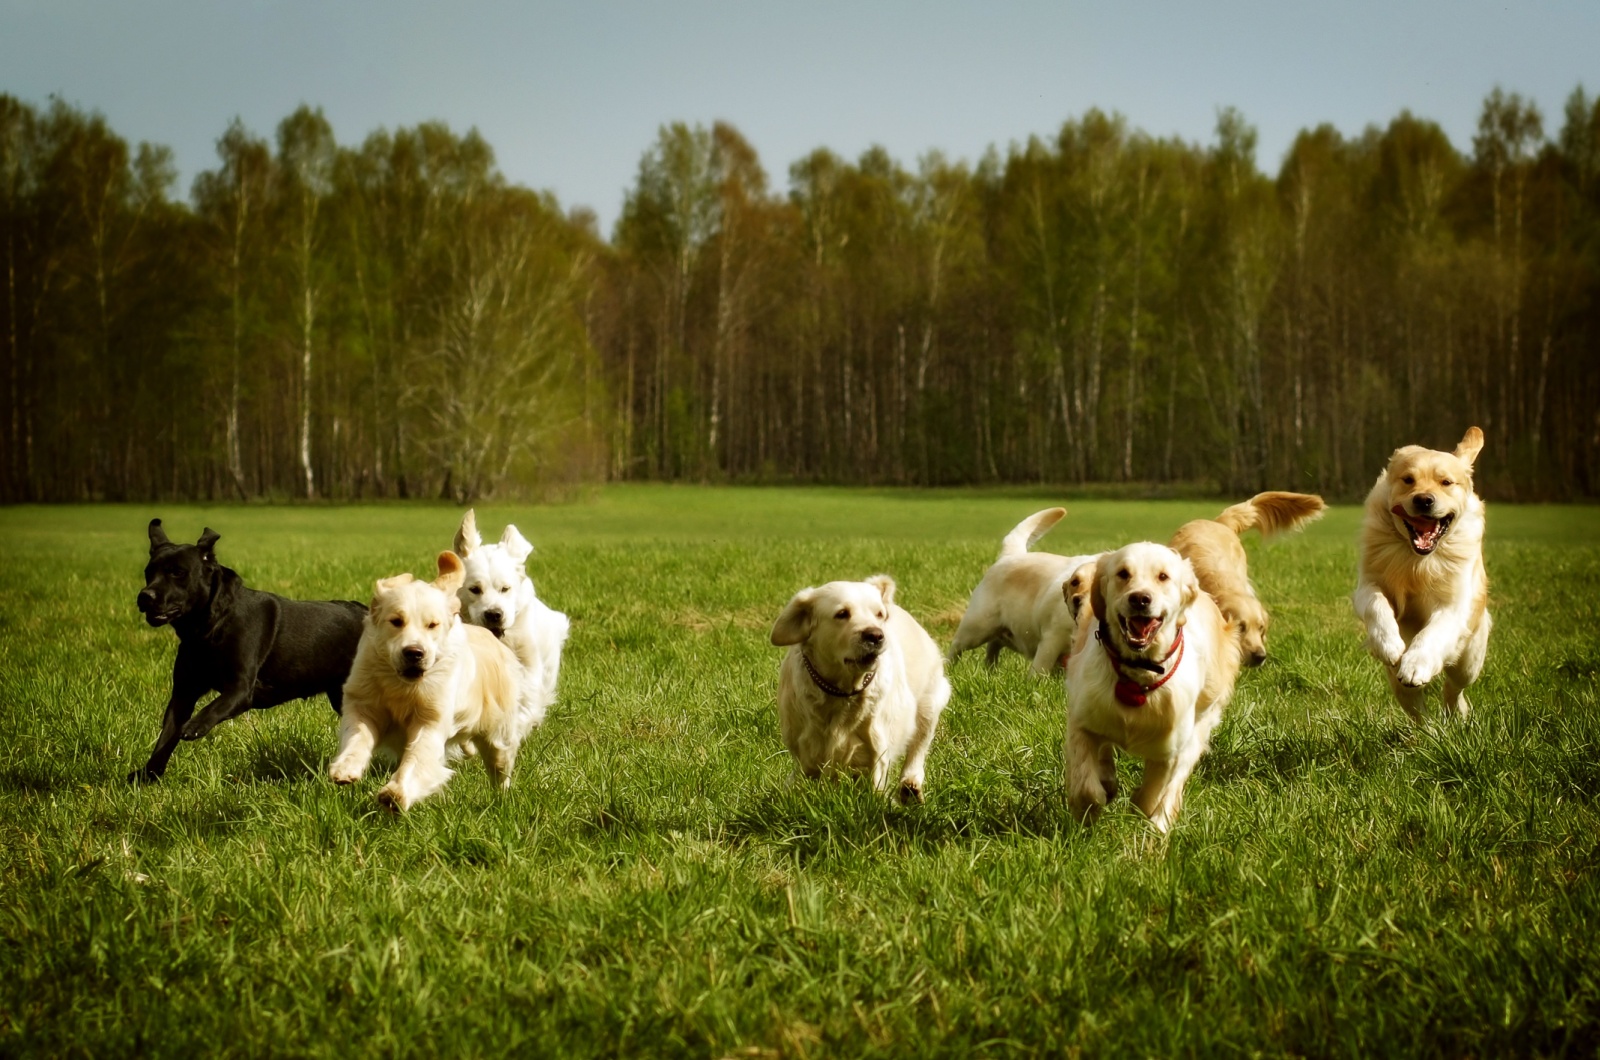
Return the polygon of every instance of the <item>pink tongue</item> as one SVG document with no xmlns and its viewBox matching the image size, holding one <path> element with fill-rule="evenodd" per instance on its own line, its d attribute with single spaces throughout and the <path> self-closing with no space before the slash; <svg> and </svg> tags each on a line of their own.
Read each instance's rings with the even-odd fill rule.
<svg viewBox="0 0 1600 1060">
<path fill-rule="evenodd" d="M 1158 623 L 1155 618 L 1135 618 L 1129 620 L 1129 628 L 1134 637 L 1141 640 L 1148 639 L 1155 629 Z"/>
</svg>

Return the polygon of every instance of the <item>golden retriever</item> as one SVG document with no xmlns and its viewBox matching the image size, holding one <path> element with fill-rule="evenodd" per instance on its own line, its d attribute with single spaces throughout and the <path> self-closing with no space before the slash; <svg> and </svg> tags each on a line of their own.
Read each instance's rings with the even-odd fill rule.
<svg viewBox="0 0 1600 1060">
<path fill-rule="evenodd" d="M 801 774 L 813 778 L 847 771 L 868 778 L 876 790 L 885 791 L 892 763 L 904 756 L 898 795 L 903 803 L 923 801 L 926 757 L 941 713 L 951 693 L 937 645 L 918 622 L 894 602 L 895 583 L 888 575 L 876 575 L 863 582 L 836 581 L 797 592 L 779 614 L 771 632 L 771 643 L 790 648 L 782 662 L 777 705 L 782 736 Z"/>
<path fill-rule="evenodd" d="M 1324 514 L 1326 505 L 1319 496 L 1270 490 L 1226 509 L 1215 520 L 1201 519 L 1184 524 L 1172 537 L 1169 546 L 1190 561 L 1202 589 L 1212 596 L 1239 639 L 1243 661 L 1251 666 L 1260 666 L 1267 658 L 1266 639 L 1268 614 L 1249 579 L 1247 557 L 1239 538 L 1246 529 L 1257 528 L 1264 538 L 1283 531 L 1295 531 Z"/>
<path fill-rule="evenodd" d="M 1003 540 L 997 557 L 974 590 L 946 657 L 952 663 L 964 652 L 984 644 L 987 648 L 986 662 L 992 666 L 1006 647 L 1028 658 L 1035 673 L 1046 674 L 1063 664 L 1071 650 L 1077 617 L 1086 596 L 1088 577 L 1081 578 L 1077 590 L 1067 584 L 1074 573 L 1091 567 L 1097 556 L 1064 556 L 1028 550 L 1067 513 L 1060 507 L 1039 511 L 1018 524 Z"/>
<path fill-rule="evenodd" d="M 391 779 L 376 795 L 380 805 L 399 812 L 440 789 L 452 774 L 446 757 L 470 747 L 478 752 L 497 788 L 508 788 L 520 737 L 517 715 L 522 669 L 513 653 L 487 629 L 462 623 L 457 593 L 465 574 L 457 554 L 447 551 L 438 555 L 438 579 L 428 584 L 407 573 L 378 581 L 351 672 L 344 686 L 338 752 L 329 769 L 335 783 L 350 784 L 361 778 L 376 750 L 399 760 Z"/>
<path fill-rule="evenodd" d="M 1091 587 L 1091 609 L 1081 619 L 1067 675 L 1067 725 L 1064 752 L 1070 810 L 1075 819 L 1091 823 L 1118 791 L 1113 749 L 1119 747 L 1145 761 L 1143 781 L 1131 800 L 1161 832 L 1167 832 L 1181 809 L 1184 787 L 1231 698 L 1240 663 L 1239 644 L 1214 601 L 1200 587 L 1190 562 L 1168 547 L 1144 541 L 1100 557 Z"/>
<path fill-rule="evenodd" d="M 1422 721 L 1425 687 L 1442 672 L 1444 705 L 1448 712 L 1464 717 L 1470 707 L 1464 692 L 1482 672 L 1492 620 L 1487 609 L 1488 582 L 1482 554 L 1485 506 L 1473 490 L 1473 466 L 1484 440 L 1480 428 L 1470 427 L 1452 453 L 1411 445 L 1395 450 L 1367 498 L 1359 541 L 1359 575 L 1351 603 L 1366 632 L 1366 649 L 1385 666 L 1389 682 L 1398 701 L 1414 721 Z"/>
</svg>

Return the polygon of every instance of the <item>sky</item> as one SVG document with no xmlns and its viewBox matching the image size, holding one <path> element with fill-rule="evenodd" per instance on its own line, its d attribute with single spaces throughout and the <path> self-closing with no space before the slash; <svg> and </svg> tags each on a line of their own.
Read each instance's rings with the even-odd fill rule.
<svg viewBox="0 0 1600 1060">
<path fill-rule="evenodd" d="M 341 144 L 357 145 L 370 131 L 436 120 L 482 132 L 509 180 L 555 193 L 564 208 L 588 207 L 609 235 L 643 155 L 664 123 L 729 121 L 756 147 L 776 189 L 786 188 L 788 165 L 820 146 L 851 159 L 878 143 L 909 168 L 931 148 L 973 163 L 988 149 L 1048 136 L 1092 106 L 1118 113 L 1146 133 L 1210 143 L 1219 107 L 1236 106 L 1259 131 L 1258 165 L 1274 173 L 1298 131 L 1328 122 L 1349 136 L 1407 110 L 1440 123 L 1457 147 L 1467 152 L 1484 97 L 1497 85 L 1536 101 L 1553 138 L 1573 87 L 1600 92 L 1600 0 L 1416 0 L 1169 2 L 1165 0 L 1033 0 L 945 3 L 938 0 L 803 0 L 585 0 L 575 3 L 379 0 L 0 0 L 0 91 L 40 105 L 53 95 L 104 116 L 127 139 L 171 146 L 185 194 L 195 174 L 215 164 L 215 141 L 235 116 L 264 137 L 301 102 L 322 107 Z"/>
</svg>

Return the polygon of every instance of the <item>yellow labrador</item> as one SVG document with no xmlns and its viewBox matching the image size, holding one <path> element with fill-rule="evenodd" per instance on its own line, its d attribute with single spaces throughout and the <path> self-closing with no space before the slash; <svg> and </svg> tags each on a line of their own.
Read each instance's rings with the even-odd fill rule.
<svg viewBox="0 0 1600 1060">
<path fill-rule="evenodd" d="M 1470 427 L 1452 453 L 1412 445 L 1395 450 L 1367 498 L 1361 532 L 1358 584 L 1351 601 L 1365 629 L 1367 650 L 1384 665 L 1395 697 L 1414 721 L 1422 721 L 1425 687 L 1442 672 L 1445 710 L 1464 717 L 1470 707 L 1464 692 L 1481 674 L 1492 622 L 1487 606 L 1488 582 L 1481 550 L 1486 522 L 1484 504 L 1473 490 L 1473 464 L 1485 441 L 1479 427 Z"/>
<path fill-rule="evenodd" d="M 495 786 L 508 788 L 521 734 L 516 718 L 523 670 L 513 653 L 487 629 L 462 623 L 457 592 L 463 581 L 463 562 L 451 551 L 438 556 L 439 577 L 432 583 L 420 582 L 407 573 L 378 581 L 368 618 L 343 695 L 338 752 L 329 769 L 335 783 L 348 784 L 361 778 L 376 750 L 399 759 L 389 783 L 377 793 L 379 803 L 392 810 L 403 810 L 440 789 L 452 775 L 446 757 L 470 745 L 480 754 Z"/>
<path fill-rule="evenodd" d="M 1010 649 L 1028 658 L 1035 673 L 1046 674 L 1064 663 L 1072 647 L 1077 615 L 1086 596 L 1087 579 L 1082 579 L 1077 590 L 1067 584 L 1073 575 L 1094 562 L 1096 555 L 1065 556 L 1028 550 L 1067 513 L 1060 507 L 1038 512 L 1019 523 L 1003 540 L 997 557 L 974 590 L 946 657 L 952 663 L 964 652 L 984 644 L 987 649 L 986 663 L 993 666 L 1002 649 Z"/>
<path fill-rule="evenodd" d="M 1201 589 L 1189 562 L 1166 546 L 1145 541 L 1100 557 L 1091 587 L 1091 608 L 1081 619 L 1067 677 L 1068 717 L 1064 750 L 1070 810 L 1077 820 L 1092 821 L 1118 792 L 1113 749 L 1119 747 L 1145 761 L 1144 779 L 1131 801 L 1164 833 L 1181 810 L 1184 787 L 1231 698 L 1240 663 L 1239 645 L 1213 599 Z"/>
<path fill-rule="evenodd" d="M 1244 531 L 1255 527 L 1265 538 L 1281 531 L 1295 531 L 1324 514 L 1326 505 L 1319 496 L 1270 490 L 1226 509 L 1215 519 L 1200 519 L 1184 524 L 1173 536 L 1169 546 L 1190 561 L 1202 589 L 1213 597 L 1239 639 L 1244 662 L 1257 667 L 1265 661 L 1268 614 L 1249 579 L 1247 556 L 1239 539 Z"/>
<path fill-rule="evenodd" d="M 773 645 L 790 647 L 781 665 L 778 699 L 779 727 L 800 773 L 812 778 L 845 771 L 869 778 L 875 789 L 885 791 L 893 761 L 904 757 L 898 794 L 902 802 L 923 801 L 925 761 L 941 713 L 951 693 L 937 645 L 918 622 L 894 603 L 895 583 L 888 575 L 877 575 L 862 582 L 836 581 L 797 592 L 777 618 L 770 636 Z"/>
</svg>

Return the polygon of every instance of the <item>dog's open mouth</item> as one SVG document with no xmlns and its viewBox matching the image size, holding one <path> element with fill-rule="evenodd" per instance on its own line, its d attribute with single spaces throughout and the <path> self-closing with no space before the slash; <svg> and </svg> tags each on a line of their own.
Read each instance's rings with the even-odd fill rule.
<svg viewBox="0 0 1600 1060">
<path fill-rule="evenodd" d="M 856 658 L 847 658 L 843 661 L 847 663 L 864 668 L 869 668 L 875 664 L 878 658 L 880 653 L 872 651 L 865 651 Z"/>
<path fill-rule="evenodd" d="M 1135 615 L 1122 617 L 1121 622 L 1125 636 L 1130 646 L 1137 650 L 1142 650 L 1148 647 L 1154 639 L 1164 619 L 1158 616 Z"/>
<path fill-rule="evenodd" d="M 144 616 L 149 626 L 154 627 L 159 627 L 168 624 L 178 616 L 177 611 L 167 611 L 165 612 L 147 612 Z"/>
<path fill-rule="evenodd" d="M 1427 555 L 1434 551 L 1455 519 L 1454 513 L 1440 518 L 1409 515 L 1401 505 L 1396 505 L 1390 510 L 1403 521 L 1408 529 L 1410 542 L 1415 552 L 1420 555 Z"/>
<path fill-rule="evenodd" d="M 417 664 L 409 664 L 401 668 L 399 672 L 401 676 L 410 680 L 417 680 L 422 678 L 426 672 L 425 668 Z"/>
</svg>

